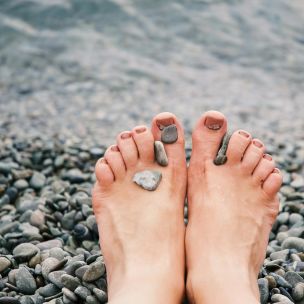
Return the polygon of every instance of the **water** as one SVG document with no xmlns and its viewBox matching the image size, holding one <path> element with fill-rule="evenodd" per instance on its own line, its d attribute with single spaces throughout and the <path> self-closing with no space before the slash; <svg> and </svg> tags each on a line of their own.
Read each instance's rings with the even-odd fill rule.
<svg viewBox="0 0 304 304">
<path fill-rule="evenodd" d="M 0 0 L 0 134 L 30 137 L 36 135 L 50 137 L 56 134 L 60 137 L 90 139 L 108 144 L 116 133 L 122 130 L 132 128 L 135 124 L 148 123 L 153 115 L 160 111 L 172 111 L 182 118 L 188 132 L 202 112 L 208 109 L 222 110 L 230 118 L 232 128 L 242 127 L 261 135 L 267 129 L 293 140 L 303 136 L 304 58 L 304 3 L 300 0 L 211 1 L 119 0 L 110 1 L 94 0 Z"/>
</svg>

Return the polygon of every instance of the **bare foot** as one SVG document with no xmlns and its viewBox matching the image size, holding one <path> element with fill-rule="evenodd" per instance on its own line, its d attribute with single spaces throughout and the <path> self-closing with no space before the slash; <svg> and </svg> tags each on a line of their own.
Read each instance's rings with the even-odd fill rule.
<svg viewBox="0 0 304 304">
<path fill-rule="evenodd" d="M 252 139 L 250 134 L 244 131 L 236 131 L 231 137 L 227 152 L 228 160 L 226 164 L 219 166 L 214 165 L 213 161 L 217 153 L 222 138 L 227 130 L 227 123 L 225 117 L 219 112 L 209 111 L 199 121 L 192 135 L 193 143 L 193 149 L 188 172 L 188 187 L 189 223 L 186 232 L 186 249 L 188 276 L 187 281 L 187 290 L 188 296 L 192 303 L 259 303 L 257 280 L 259 269 L 264 260 L 270 230 L 278 212 L 279 205 L 277 194 L 282 182 L 282 178 L 270 155 L 264 155 L 265 149 L 263 143 L 256 139 Z"/>
<path fill-rule="evenodd" d="M 117 144 L 107 150 L 104 158 L 97 163 L 96 170 L 97 182 L 93 191 L 93 205 L 99 229 L 101 248 L 106 263 L 109 294 L 109 303 L 177 303 L 181 301 L 184 293 L 184 280 L 185 264 L 184 243 L 185 229 L 183 219 L 183 210 L 186 188 L 187 175 L 184 148 L 184 137 L 182 127 L 174 115 L 170 113 L 161 113 L 153 119 L 151 132 L 146 126 L 139 126 L 130 131 L 123 132 L 117 138 Z M 162 167 L 154 162 L 154 140 L 160 140 L 161 132 L 159 126 L 165 126 L 170 124 L 176 124 L 178 131 L 178 140 L 172 144 L 164 144 L 170 164 L 166 167 Z M 132 181 L 135 172 L 146 170 L 156 170 L 162 173 L 161 183 L 155 191 L 148 191 L 141 188 Z"/>
</svg>

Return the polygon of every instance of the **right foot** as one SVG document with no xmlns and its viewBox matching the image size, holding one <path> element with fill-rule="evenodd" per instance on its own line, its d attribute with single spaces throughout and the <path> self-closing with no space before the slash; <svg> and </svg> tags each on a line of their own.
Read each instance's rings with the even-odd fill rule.
<svg viewBox="0 0 304 304">
<path fill-rule="evenodd" d="M 235 131 L 230 140 L 227 152 L 227 163 L 218 167 L 213 162 L 215 158 L 223 137 L 227 130 L 227 123 L 225 117 L 219 112 L 209 111 L 199 121 L 193 133 L 193 147 L 188 174 L 188 200 L 189 220 L 186 232 L 186 249 L 188 277 L 187 282 L 187 291 L 189 299 L 192 303 L 244 303 L 248 304 L 259 303 L 259 296 L 257 284 L 257 278 L 260 267 L 264 260 L 270 230 L 278 212 L 279 206 L 277 194 L 282 182 L 282 177 L 279 171 L 275 166 L 271 156 L 263 154 L 265 149 L 263 143 L 256 139 L 252 140 L 250 134 L 244 131 Z"/>
<path fill-rule="evenodd" d="M 96 170 L 97 181 L 93 191 L 93 206 L 98 226 L 102 251 L 107 269 L 109 303 L 180 303 L 184 293 L 184 276 L 185 268 L 184 245 L 185 226 L 183 220 L 183 215 L 187 176 L 184 146 L 184 137 L 182 127 L 174 115 L 170 113 L 161 113 L 154 118 L 152 124 L 152 133 L 149 128 L 143 126 L 134 128 L 132 132 L 122 132 L 117 139 L 117 144 L 109 148 L 106 152 L 104 158 L 97 163 Z M 164 144 L 169 162 L 168 167 L 161 167 L 154 160 L 154 140 L 160 140 L 161 133 L 160 127 L 175 123 L 178 131 L 178 140 L 172 144 Z M 141 188 L 132 181 L 134 174 L 143 170 L 156 170 L 162 173 L 162 179 L 156 191 L 148 191 Z"/>
</svg>

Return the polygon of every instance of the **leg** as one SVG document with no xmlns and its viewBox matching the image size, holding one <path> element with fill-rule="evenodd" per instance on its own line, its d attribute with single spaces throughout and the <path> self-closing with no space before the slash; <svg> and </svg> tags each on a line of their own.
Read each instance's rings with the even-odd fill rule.
<svg viewBox="0 0 304 304">
<path fill-rule="evenodd" d="M 216 166 L 213 162 L 223 137 L 227 129 L 226 118 L 219 112 L 207 112 L 199 121 L 193 133 L 193 150 L 188 173 L 188 187 L 189 221 L 186 233 L 186 250 L 188 274 L 187 283 L 187 293 L 192 303 L 246 303 L 250 304 L 259 303 L 259 295 L 257 283 L 257 278 L 260 267 L 264 260 L 269 234 L 279 208 L 277 193 L 282 182 L 282 178 L 271 157 L 264 154 L 264 145 L 258 140 L 252 140 L 251 135 L 244 131 L 238 131 L 233 134 L 228 145 L 227 156 L 228 160 L 224 165 Z"/>
<path fill-rule="evenodd" d="M 187 175 L 184 148 L 184 137 L 182 127 L 174 115 L 170 113 L 163 113 L 158 115 L 153 119 L 151 132 L 146 126 L 137 127 L 131 132 L 124 132 L 118 136 L 116 145 L 108 149 L 105 154 L 105 160 L 98 161 L 96 169 L 97 182 L 93 191 L 93 206 L 99 230 L 101 247 L 107 270 L 109 303 L 177 303 L 182 301 L 185 287 L 184 278 L 185 267 L 184 244 L 185 227 L 183 221 L 183 210 L 186 188 L 186 181 Z M 168 167 L 162 167 L 154 162 L 154 140 L 160 140 L 161 132 L 158 125 L 176 124 L 178 131 L 178 140 L 173 144 L 164 144 L 169 161 Z M 146 170 L 156 170 L 162 173 L 162 180 L 156 191 L 148 191 L 141 188 L 132 181 L 135 172 Z"/>
</svg>

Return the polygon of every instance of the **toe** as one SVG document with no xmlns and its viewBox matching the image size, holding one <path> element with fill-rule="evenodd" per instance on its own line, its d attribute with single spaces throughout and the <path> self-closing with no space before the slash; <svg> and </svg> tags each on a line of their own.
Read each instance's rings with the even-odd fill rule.
<svg viewBox="0 0 304 304">
<path fill-rule="evenodd" d="M 264 154 L 262 158 L 255 169 L 253 173 L 253 179 L 256 184 L 263 183 L 266 179 L 271 173 L 274 170 L 275 166 L 274 162 L 272 158 L 269 154 Z"/>
<path fill-rule="evenodd" d="M 110 185 L 114 182 L 114 176 L 112 171 L 108 164 L 104 158 L 102 158 L 98 160 L 95 167 L 95 174 L 97 179 L 99 183 L 102 187 L 106 187 Z"/>
<path fill-rule="evenodd" d="M 251 142 L 251 136 L 248 132 L 241 130 L 240 130 L 233 133 L 229 142 L 228 148 L 227 151 L 227 157 L 228 161 L 227 162 L 231 164 L 234 163 L 240 163 L 242 159 L 247 148 Z"/>
<path fill-rule="evenodd" d="M 205 161 L 209 160 L 213 162 L 216 156 L 220 146 L 223 137 L 227 131 L 227 121 L 225 117 L 222 113 L 215 111 L 208 111 L 200 118 L 192 134 L 192 147 L 193 153 L 191 159 L 192 161 L 197 155 L 198 161 Z"/>
<path fill-rule="evenodd" d="M 138 126 L 133 129 L 132 133 L 135 143 L 137 147 L 138 153 L 140 160 L 147 163 L 151 163 L 154 162 L 154 139 L 152 134 L 150 130 L 145 126 Z"/>
<path fill-rule="evenodd" d="M 127 169 L 131 168 L 135 166 L 138 160 L 138 151 L 131 132 L 127 131 L 120 133 L 117 138 L 117 143 Z"/>
<path fill-rule="evenodd" d="M 169 161 L 169 163 L 174 160 L 179 161 L 183 161 L 185 158 L 184 146 L 185 142 L 183 127 L 177 117 L 173 114 L 169 112 L 160 113 L 153 118 L 152 123 L 151 129 L 155 140 L 163 142 Z M 169 137 L 165 136 L 168 130 L 172 131 Z"/>
<path fill-rule="evenodd" d="M 264 145 L 261 141 L 257 139 L 253 139 L 249 146 L 245 152 L 242 161 L 242 167 L 245 173 L 248 174 L 252 174 L 255 169 L 262 158 L 264 154 L 265 150 L 265 146 Z"/>
<path fill-rule="evenodd" d="M 266 194 L 270 196 L 271 197 L 275 196 L 279 190 L 282 184 L 282 175 L 279 169 L 275 168 L 272 172 L 266 179 L 262 186 Z"/>
<path fill-rule="evenodd" d="M 126 172 L 126 168 L 121 154 L 117 145 L 113 145 L 108 148 L 104 156 L 114 175 L 115 180 L 120 180 L 124 178 Z"/>
</svg>

